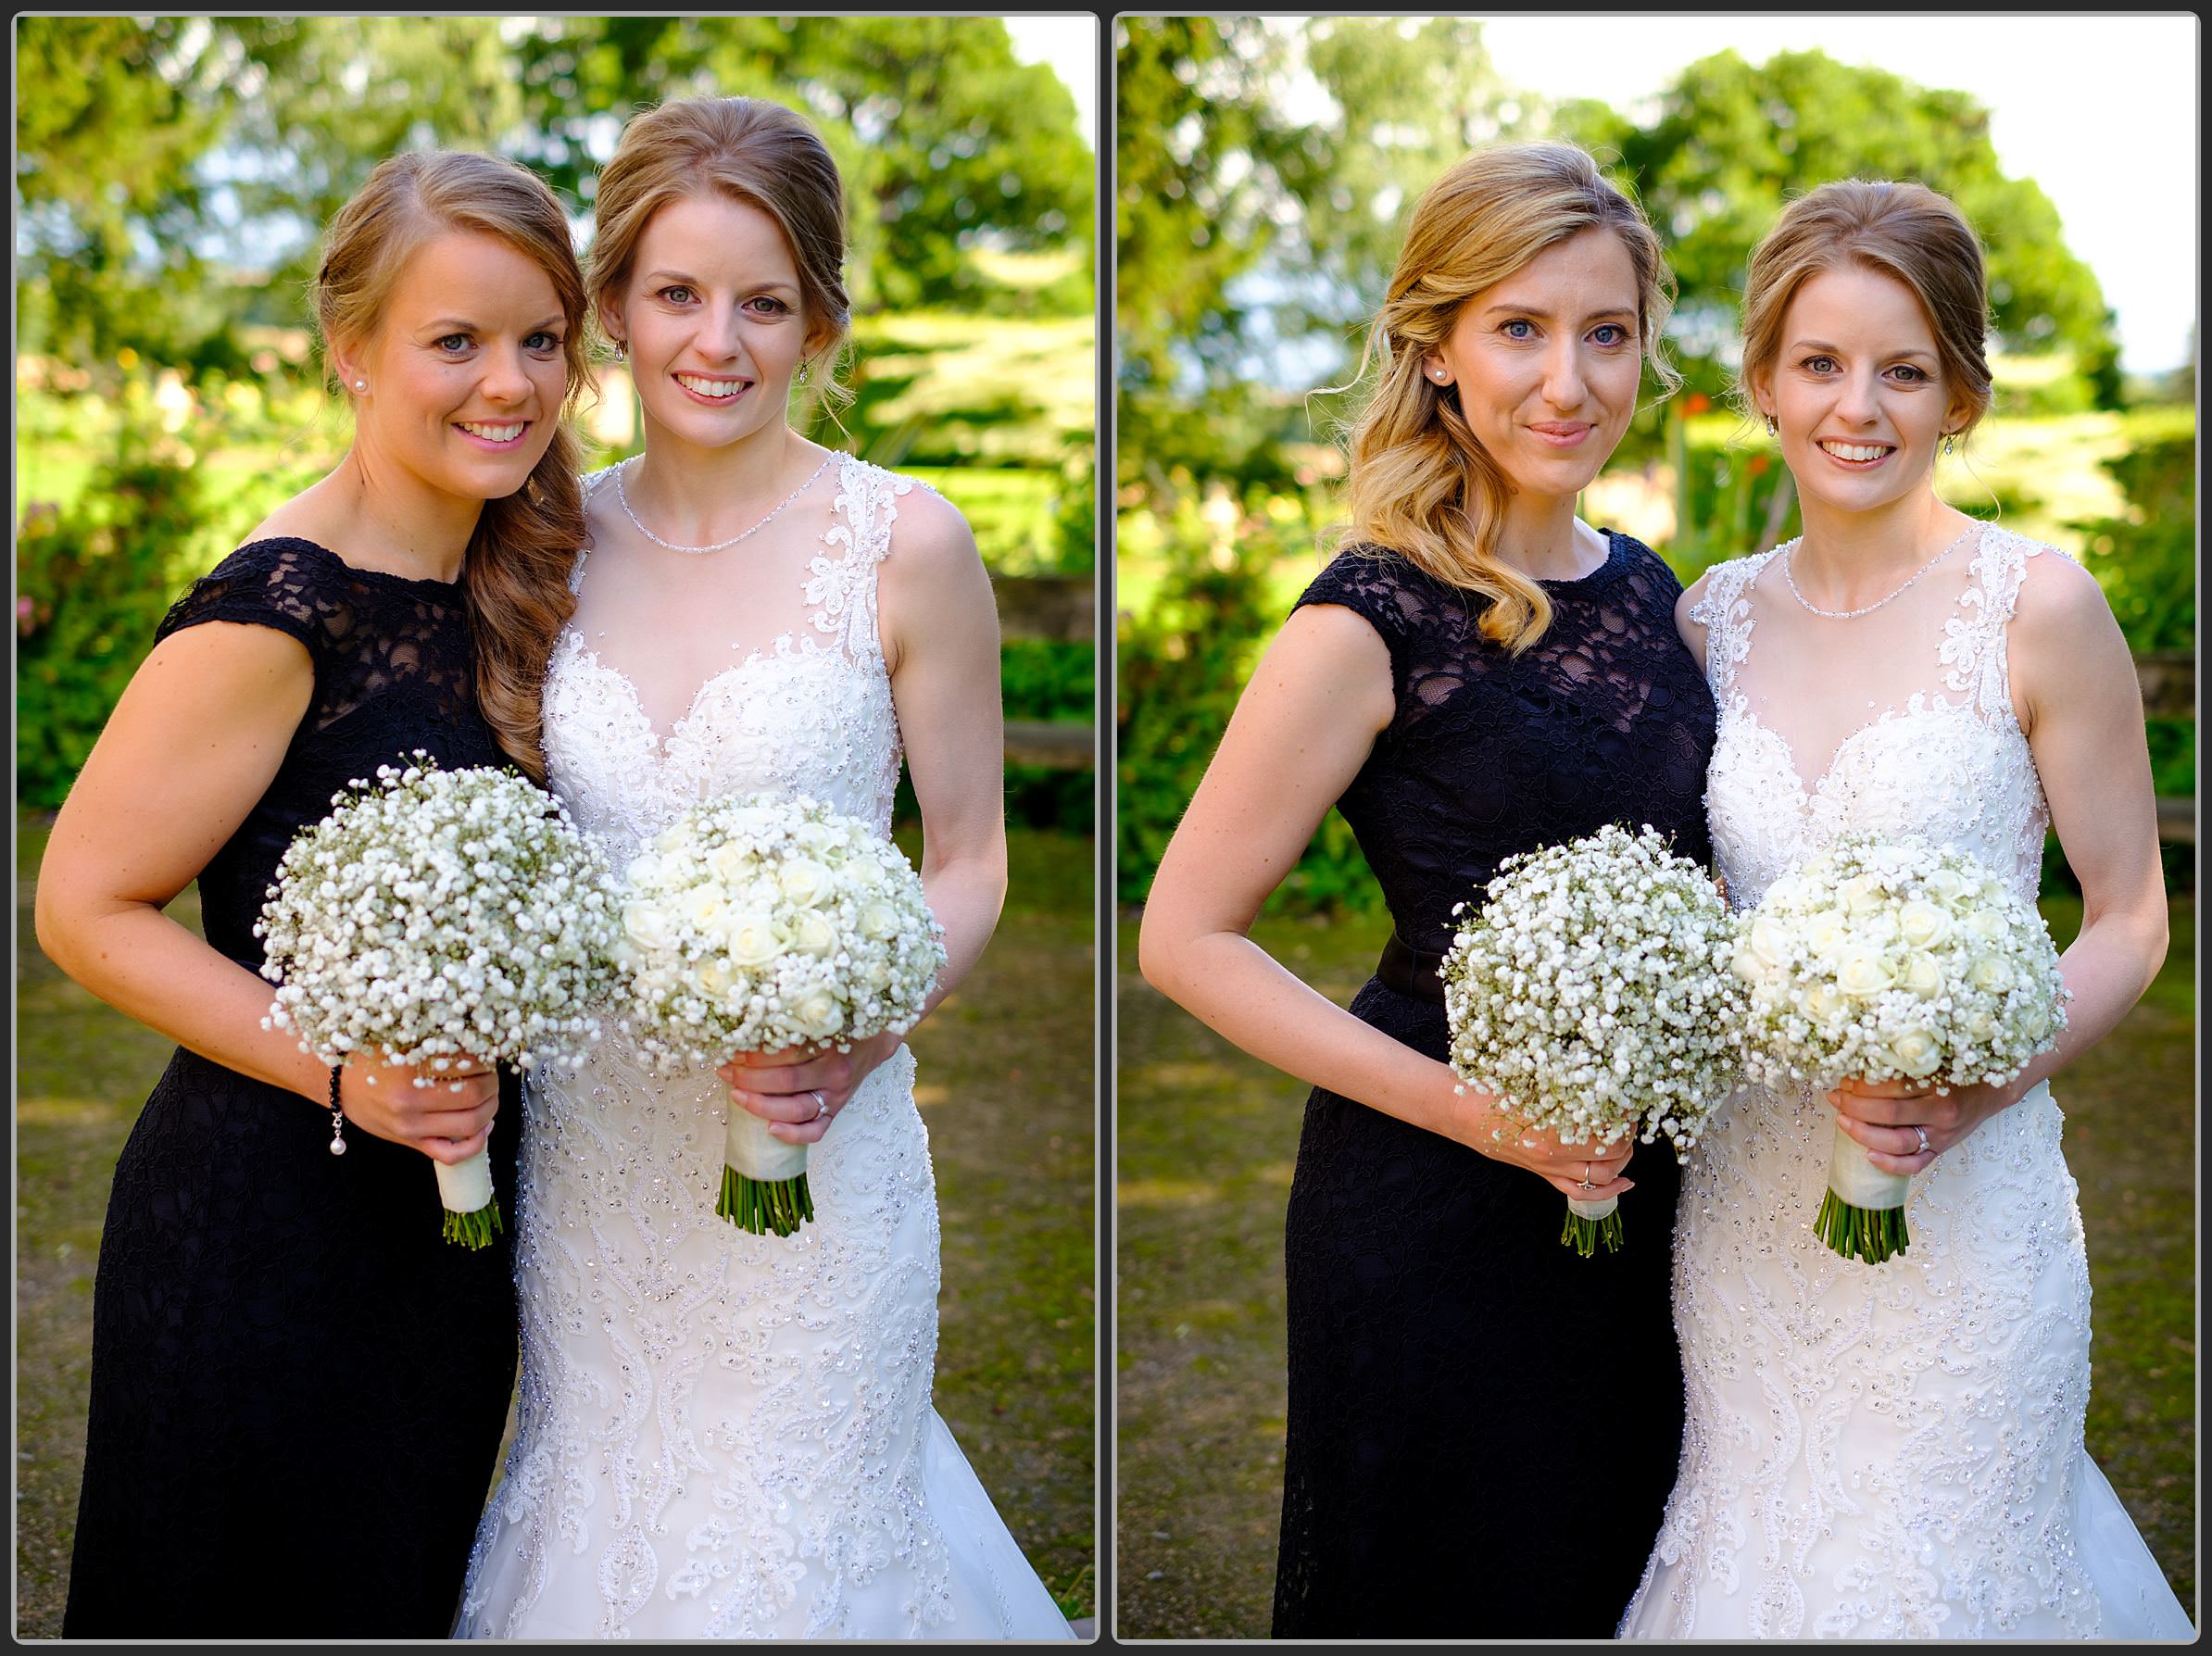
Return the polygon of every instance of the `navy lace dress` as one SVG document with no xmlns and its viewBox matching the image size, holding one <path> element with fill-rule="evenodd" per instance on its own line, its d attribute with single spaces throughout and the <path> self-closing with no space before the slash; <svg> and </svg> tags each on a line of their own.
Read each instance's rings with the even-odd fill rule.
<svg viewBox="0 0 2212 1656">
<path fill-rule="evenodd" d="M 1678 1168 L 1664 1140 L 1634 1152 L 1622 1252 L 1585 1259 L 1559 1242 L 1565 1198 L 1535 1174 L 1319 1088 L 1308 1099 L 1287 1219 L 1288 1440 L 1274 1634 L 1299 1637 L 1609 1637 L 1637 1583 L 1677 1470 L 1684 1405 L 1668 1284 Z M 1397 932 L 1382 972 L 1351 1002 L 1353 1014 L 1433 1058 L 1448 1049 L 1443 1005 L 1417 991 L 1449 942 L 1452 905 L 1474 896 L 1505 856 L 1620 823 L 1670 833 L 1678 852 L 1710 863 L 1702 795 L 1716 716 L 1709 689 L 1672 621 L 1679 583 L 1648 547 L 1613 533 L 1606 563 L 1582 580 L 1544 583 L 1556 614 L 1541 640 L 1516 659 L 1477 634 L 1480 598 L 1434 582 L 1395 554 L 1339 553 L 1299 601 L 1346 607 L 1371 623 L 1389 646 L 1397 711 L 1339 805 L 1382 887 Z"/>
<path fill-rule="evenodd" d="M 434 1165 L 421 1154 L 349 1127 L 344 1157 L 330 1155 L 331 1115 L 305 1098 L 179 1048 L 139 1115 L 117 1166 L 95 1276 L 89 1434 L 64 1633 L 69 1637 L 438 1638 L 447 1634 L 503 1430 L 518 1356 L 510 1238 L 521 1098 L 509 1077 L 489 1149 L 510 1236 L 478 1252 L 443 1242 Z M 175 605 L 157 635 L 210 621 L 271 626 L 301 641 L 314 659 L 314 697 L 268 791 L 199 875 L 205 934 L 215 949 L 251 969 L 264 957 L 252 930 L 283 849 L 348 784 L 421 746 L 448 768 L 505 761 L 475 702 L 470 637 L 460 586 L 355 570 L 313 542 L 281 538 L 241 547 Z"/>
</svg>

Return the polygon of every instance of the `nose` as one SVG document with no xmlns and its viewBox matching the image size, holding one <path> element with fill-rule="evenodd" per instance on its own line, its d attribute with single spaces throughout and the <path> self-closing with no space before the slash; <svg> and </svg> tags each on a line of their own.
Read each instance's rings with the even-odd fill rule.
<svg viewBox="0 0 2212 1656">
<path fill-rule="evenodd" d="M 1542 393 L 1547 404 L 1563 414 L 1572 413 L 1581 407 L 1586 397 L 1586 383 L 1580 352 L 1580 342 L 1571 337 L 1564 337 L 1554 341 L 1543 359 Z"/>
<path fill-rule="evenodd" d="M 738 354 L 740 336 L 740 319 L 735 303 L 710 305 L 703 318 L 698 345 L 702 353 L 717 360 L 734 358 Z"/>
<path fill-rule="evenodd" d="M 1848 373 L 1841 384 L 1836 411 L 1840 419 L 1854 424 L 1871 423 L 1878 416 L 1877 381 L 1871 367 Z"/>
<path fill-rule="evenodd" d="M 520 343 L 508 343 L 488 350 L 484 358 L 484 375 L 479 387 L 480 394 L 488 401 L 502 404 L 519 403 L 530 395 L 533 385 Z"/>
</svg>

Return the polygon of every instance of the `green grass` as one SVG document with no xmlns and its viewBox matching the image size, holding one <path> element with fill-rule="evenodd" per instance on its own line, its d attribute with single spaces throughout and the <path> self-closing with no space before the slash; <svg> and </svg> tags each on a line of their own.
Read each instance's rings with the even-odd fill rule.
<svg viewBox="0 0 2212 1656">
<path fill-rule="evenodd" d="M 1087 838 L 1015 832 L 1008 909 L 983 962 L 914 1034 L 921 1102 L 938 1186 L 943 1239 L 943 1285 L 936 1402 L 1006 1522 L 1067 1615 L 1095 1615 L 1095 1349 L 1092 844 Z M 91 1297 L 101 1224 L 115 1160 L 137 1110 L 172 1049 L 166 1040 L 101 1004 L 57 972 L 36 948 L 30 914 L 46 828 L 29 815 L 18 818 L 17 1636 L 58 1636 L 81 1472 L 89 1370 Z M 196 928 L 196 891 L 187 889 L 170 912 Z"/>
<path fill-rule="evenodd" d="M 1228 1046 L 1150 988 L 1136 972 L 1136 926 L 1124 924 L 1119 942 L 1117 1118 L 1117 1634 L 1124 1637 L 1263 1638 L 1270 1620 L 1284 1429 L 1283 1221 L 1306 1087 Z M 2080 1187 L 2095 1306 L 2087 1442 L 2187 1607 L 2194 1607 L 2194 930 L 2189 904 L 2173 905 L 2171 947 L 2156 983 L 2121 1026 L 2059 1077 L 2067 1157 Z M 1376 915 L 1340 922 L 1263 921 L 1253 931 L 1262 946 L 1340 1005 L 1369 975 L 1389 923 Z M 2080 927 L 2078 902 L 2042 905 L 2062 947 Z"/>
</svg>

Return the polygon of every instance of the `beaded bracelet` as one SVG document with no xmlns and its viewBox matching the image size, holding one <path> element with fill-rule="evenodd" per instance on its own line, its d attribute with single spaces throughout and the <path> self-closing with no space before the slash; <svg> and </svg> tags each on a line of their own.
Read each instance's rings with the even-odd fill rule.
<svg viewBox="0 0 2212 1656">
<path fill-rule="evenodd" d="M 343 1066 L 335 1065 L 331 1068 L 329 1092 L 330 1106 L 333 1115 L 333 1137 L 328 1148 L 333 1156 L 344 1156 L 347 1148 L 343 1138 L 344 1117 L 340 1104 L 340 1092 Z"/>
</svg>

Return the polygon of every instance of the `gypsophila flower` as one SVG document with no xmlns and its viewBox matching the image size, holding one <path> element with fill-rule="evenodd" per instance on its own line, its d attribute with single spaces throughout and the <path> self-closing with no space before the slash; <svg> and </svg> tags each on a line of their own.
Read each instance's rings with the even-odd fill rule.
<svg viewBox="0 0 2212 1656">
<path fill-rule="evenodd" d="M 1454 909 L 1459 926 L 1442 966 L 1452 1066 L 1462 1080 L 1499 1097 L 1517 1116 L 1570 1144 L 1612 1145 L 1640 1131 L 1647 1144 L 1664 1132 L 1680 1156 L 1688 1153 L 1741 1071 L 1741 986 L 1729 971 L 1733 938 L 1725 903 L 1710 876 L 1648 825 L 1637 835 L 1611 823 L 1590 836 L 1506 859 L 1486 888 L 1487 902 Z M 1587 1254 L 1597 1238 L 1617 1248 L 1620 1224 L 1610 1199 L 1571 1205 L 1565 1239 Z"/>
<path fill-rule="evenodd" d="M 1844 834 L 1772 884 L 1755 909 L 1739 920 L 1732 971 L 1746 988 L 1747 1066 L 1770 1085 L 1800 1083 L 1828 1091 L 1848 1077 L 1871 1082 L 1911 1080 L 1938 1087 L 2004 1082 L 2053 1045 L 2067 1021 L 2057 952 L 2039 914 L 1972 856 L 1952 847 L 1888 842 L 1868 833 Z M 1817 1229 L 1837 1251 L 1876 1262 L 1906 1247 L 1904 1177 L 1875 1170 L 1859 1145 L 1838 1128 Z"/>
<path fill-rule="evenodd" d="M 434 1085 L 462 1059 L 527 1067 L 550 1060 L 578 1067 L 600 1026 L 588 1009 L 603 995 L 610 972 L 614 900 L 610 869 L 554 797 L 513 772 L 483 767 L 444 772 L 421 749 L 407 767 L 380 766 L 375 787 L 361 780 L 333 798 L 333 812 L 296 835 L 281 860 L 254 933 L 266 944 L 262 975 L 280 985 L 264 1026 L 296 1031 L 302 1048 L 333 1066 L 358 1053 L 419 1068 L 416 1085 Z M 482 1155 L 454 1169 L 436 1163 L 451 1236 L 479 1247 L 499 1224 Z M 491 1215 L 456 1236 L 455 1216 Z"/>
<path fill-rule="evenodd" d="M 694 806 L 655 837 L 626 870 L 614 954 L 627 979 L 621 1003 L 640 1050 L 661 1073 L 720 1064 L 735 1054 L 830 1045 L 846 1051 L 855 1040 L 909 1028 L 921 1014 L 946 959 L 942 930 L 928 910 L 919 879 L 897 846 L 864 822 L 811 799 L 740 795 Z M 733 1106 L 728 1122 L 725 1177 L 718 1211 L 757 1233 L 788 1234 L 812 1213 L 804 1178 L 805 1148 L 776 1140 L 759 1119 Z"/>
</svg>

